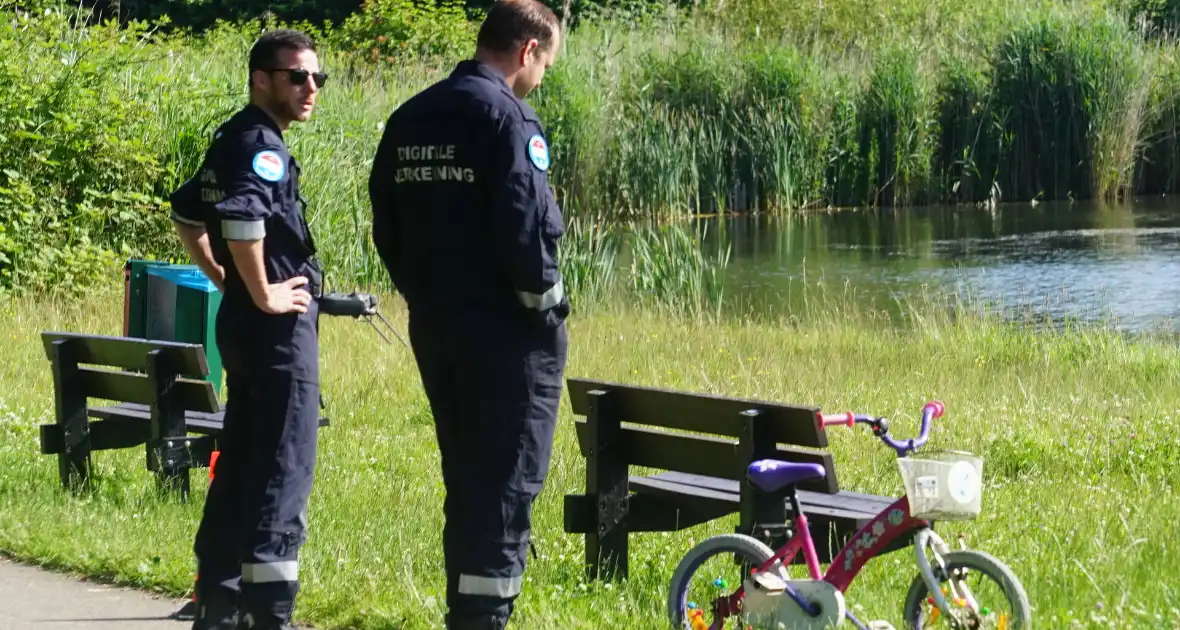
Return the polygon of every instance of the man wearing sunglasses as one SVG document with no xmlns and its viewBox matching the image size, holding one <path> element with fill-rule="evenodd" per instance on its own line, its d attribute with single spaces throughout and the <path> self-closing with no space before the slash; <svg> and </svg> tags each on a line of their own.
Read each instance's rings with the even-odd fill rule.
<svg viewBox="0 0 1180 630">
<path fill-rule="evenodd" d="M 478 35 L 475 58 L 459 63 L 450 76 L 407 101 L 390 117 L 376 154 L 370 180 L 374 242 L 395 286 L 408 304 L 410 340 L 436 425 L 445 487 L 443 544 L 447 578 L 448 630 L 503 630 L 520 593 L 529 547 L 532 506 L 547 476 L 566 358 L 567 337 L 563 322 L 569 310 L 557 264 L 557 243 L 563 233 L 562 216 L 548 185 L 549 149 L 537 113 L 523 100 L 541 81 L 560 48 L 561 28 L 553 12 L 536 0 L 500 0 L 491 7 Z"/>
<path fill-rule="evenodd" d="M 216 469 L 194 545 L 197 562 L 195 630 L 287 629 L 298 589 L 298 551 L 306 537 L 306 506 L 312 486 L 319 416 L 318 307 L 322 278 L 299 190 L 300 167 L 287 150 L 283 135 L 293 121 L 308 121 L 327 75 L 320 71 L 314 42 L 298 31 L 277 30 L 260 37 L 251 50 L 249 64 L 250 102 L 217 130 L 197 174 L 171 195 L 173 222 L 189 254 L 224 294 L 216 322 L 216 337 L 226 373 L 228 395 Z"/>
</svg>

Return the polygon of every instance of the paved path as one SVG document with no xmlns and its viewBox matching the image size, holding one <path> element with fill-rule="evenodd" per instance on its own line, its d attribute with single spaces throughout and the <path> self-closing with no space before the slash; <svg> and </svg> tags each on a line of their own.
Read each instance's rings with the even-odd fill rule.
<svg viewBox="0 0 1180 630">
<path fill-rule="evenodd" d="M 169 616 L 185 604 L 185 600 L 156 597 L 146 592 L 84 581 L 24 564 L 19 564 L 0 557 L 0 628 L 7 630 L 186 630 L 191 627 L 191 622 L 171 620 Z"/>
</svg>

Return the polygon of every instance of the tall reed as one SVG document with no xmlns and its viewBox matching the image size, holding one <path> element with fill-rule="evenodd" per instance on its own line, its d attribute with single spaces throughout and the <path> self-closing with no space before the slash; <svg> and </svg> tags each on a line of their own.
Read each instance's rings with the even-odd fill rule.
<svg viewBox="0 0 1180 630">
<path fill-rule="evenodd" d="M 1106 12 L 1079 13 L 1058 10 L 1042 13 L 1014 29 L 997 50 L 995 65 L 994 105 L 999 115 L 998 124 L 1010 139 L 1003 148 L 1000 184 L 1012 199 L 1046 198 L 1050 199 L 1122 196 L 1131 180 L 1148 84 L 1143 52 L 1128 26 Z"/>
<path fill-rule="evenodd" d="M 699 238 L 691 228 L 682 223 L 660 226 L 641 225 L 632 231 L 630 241 L 632 257 L 630 283 L 634 298 L 639 304 L 652 310 L 681 316 L 704 317 L 719 315 L 723 304 L 724 288 L 723 272 L 729 261 L 730 251 L 728 245 L 721 246 L 713 256 L 707 255 L 699 244 Z"/>
</svg>

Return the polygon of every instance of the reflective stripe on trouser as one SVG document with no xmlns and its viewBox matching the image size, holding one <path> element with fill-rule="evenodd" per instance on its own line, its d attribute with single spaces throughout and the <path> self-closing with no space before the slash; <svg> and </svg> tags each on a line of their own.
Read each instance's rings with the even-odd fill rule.
<svg viewBox="0 0 1180 630">
<path fill-rule="evenodd" d="M 521 587 L 529 546 L 532 506 L 547 477 L 566 356 L 566 329 L 527 329 L 510 325 L 481 327 L 432 326 L 411 320 L 410 335 L 424 385 L 434 415 L 446 490 L 444 502 L 444 554 L 448 579 L 447 600 L 451 615 L 510 614 Z"/>
<path fill-rule="evenodd" d="M 517 295 L 520 302 L 525 306 L 532 309 L 540 311 L 544 311 L 552 308 L 560 303 L 564 296 L 564 291 L 563 282 L 560 280 L 542 294 L 536 294 L 523 291 L 517 291 Z"/>
<path fill-rule="evenodd" d="M 286 371 L 266 370 L 251 374 L 234 371 L 226 360 L 228 397 L 216 474 L 209 491 L 194 548 L 198 559 L 199 581 L 209 586 L 216 584 L 241 591 L 240 606 L 255 619 L 277 623 L 289 620 L 298 588 L 298 551 L 306 538 L 306 508 L 314 473 L 319 411 L 319 385 L 293 377 Z"/>
</svg>

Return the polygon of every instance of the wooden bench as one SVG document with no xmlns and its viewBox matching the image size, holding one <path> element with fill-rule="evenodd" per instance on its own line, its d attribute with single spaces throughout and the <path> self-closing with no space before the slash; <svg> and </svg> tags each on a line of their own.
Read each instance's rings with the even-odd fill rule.
<svg viewBox="0 0 1180 630">
<path fill-rule="evenodd" d="M 808 515 L 812 536 L 821 562 L 829 562 L 850 537 L 895 499 L 840 490 L 831 453 L 818 450 L 827 446 L 826 434 L 817 427 L 815 408 L 689 393 L 572 378 L 566 382 L 574 414 L 586 419 L 575 419 L 578 442 L 586 464 L 586 493 L 566 495 L 564 505 L 564 531 L 585 535 L 585 563 L 590 580 L 627 576 L 629 532 L 678 531 L 738 512 L 741 519 L 736 531 L 754 536 L 776 549 L 787 540 L 790 503 L 761 491 L 746 480 L 747 465 L 764 458 L 821 464 L 826 470 L 825 478 L 798 485 L 800 506 Z M 645 476 L 629 474 L 632 466 L 668 471 Z M 902 539 L 893 549 L 903 548 L 909 543 Z M 654 430 L 650 426 L 682 432 Z"/>
<path fill-rule="evenodd" d="M 177 489 L 186 497 L 189 490 L 189 469 L 208 466 L 220 428 L 220 409 L 211 383 L 201 380 L 209 371 L 202 345 L 154 340 L 57 332 L 42 332 L 42 342 L 54 375 L 55 423 L 40 426 L 41 453 L 58 455 L 60 481 L 67 488 L 89 485 L 91 478 L 91 452 L 146 445 L 148 470 L 155 471 L 161 486 Z M 114 406 L 89 407 L 91 398 L 117 402 Z M 191 428 L 201 435 L 190 436 L 189 418 L 196 421 Z M 193 412 L 203 414 L 199 419 L 191 416 Z"/>
<path fill-rule="evenodd" d="M 189 469 L 208 467 L 223 427 L 224 414 L 210 382 L 203 380 L 210 372 L 203 345 L 138 338 L 55 332 L 42 332 L 43 345 L 54 374 L 55 423 L 40 426 L 40 453 L 58 455 L 60 480 L 66 489 L 90 484 L 91 452 L 147 445 L 147 469 L 156 473 L 159 485 L 179 491 L 184 498 L 189 495 Z M 90 407 L 90 399 L 113 401 L 111 405 Z M 320 418 L 321 427 L 329 423 L 326 418 Z"/>
</svg>

